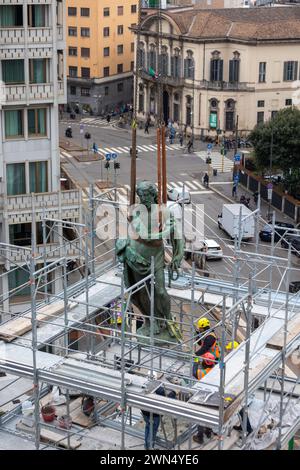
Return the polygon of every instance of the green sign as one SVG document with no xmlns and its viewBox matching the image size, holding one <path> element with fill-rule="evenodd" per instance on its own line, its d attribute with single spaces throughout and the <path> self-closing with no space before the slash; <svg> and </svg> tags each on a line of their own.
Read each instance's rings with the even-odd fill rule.
<svg viewBox="0 0 300 470">
<path fill-rule="evenodd" d="M 209 124 L 211 128 L 216 128 L 217 126 L 217 114 L 215 113 L 210 113 L 210 115 Z"/>
</svg>

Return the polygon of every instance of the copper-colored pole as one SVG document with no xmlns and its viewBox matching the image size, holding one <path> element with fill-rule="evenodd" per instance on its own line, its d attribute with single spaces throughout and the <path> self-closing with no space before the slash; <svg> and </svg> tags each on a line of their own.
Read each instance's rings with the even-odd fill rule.
<svg viewBox="0 0 300 470">
<path fill-rule="evenodd" d="M 167 204 L 167 178 L 166 159 L 166 147 L 165 130 L 165 126 L 162 126 L 162 133 L 161 137 L 162 145 L 162 200 L 163 204 Z"/>
<path fill-rule="evenodd" d="M 136 127 L 134 126 L 132 130 L 132 144 L 131 165 L 131 170 L 130 189 L 130 205 L 136 204 L 135 203 L 136 197 Z"/>
<path fill-rule="evenodd" d="M 158 204 L 161 205 L 162 201 L 162 186 L 161 167 L 161 129 L 159 128 L 157 128 L 157 173 L 158 193 Z"/>
</svg>

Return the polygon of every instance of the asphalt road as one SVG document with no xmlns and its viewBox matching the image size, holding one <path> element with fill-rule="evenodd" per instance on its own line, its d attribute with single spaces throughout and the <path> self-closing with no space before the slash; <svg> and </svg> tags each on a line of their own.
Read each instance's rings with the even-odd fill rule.
<svg viewBox="0 0 300 470">
<path fill-rule="evenodd" d="M 205 237 L 218 240 L 223 250 L 224 256 L 223 261 L 213 260 L 208 262 L 208 269 L 210 276 L 230 280 L 236 275 L 237 271 L 240 282 L 248 282 L 249 275 L 253 276 L 253 271 L 257 272 L 262 271 L 257 277 L 258 281 L 257 286 L 263 286 L 270 282 L 271 275 L 273 287 L 285 291 L 287 277 L 284 272 L 288 251 L 276 246 L 274 253 L 276 257 L 283 259 L 275 262 L 272 269 L 269 267 L 270 259 L 263 257 L 271 254 L 271 243 L 259 242 L 257 246 L 253 243 L 242 243 L 242 249 L 250 254 L 241 256 L 245 259 L 241 261 L 234 259 L 234 243 L 217 226 L 217 216 L 222 210 L 222 205 L 227 201 L 214 192 L 211 188 L 216 188 L 220 193 L 229 184 L 231 188 L 231 174 L 229 160 L 233 155 L 229 155 L 226 173 L 220 173 L 220 164 L 218 175 L 210 178 L 210 189 L 204 187 L 202 182 L 202 178 L 207 169 L 206 161 L 200 155 L 206 152 L 207 145 L 196 141 L 195 146 L 195 153 L 189 154 L 184 152 L 176 139 L 173 145 L 167 144 L 167 175 L 169 187 L 181 187 L 184 182 L 186 189 L 190 191 L 193 204 L 204 204 L 205 218 Z M 131 130 L 117 128 L 115 120 L 108 124 L 105 120 L 93 118 L 84 118 L 81 122 L 83 126 L 83 133 L 87 132 L 91 134 L 90 146 L 95 141 L 104 154 L 109 150 L 118 152 L 118 159 L 121 167 L 117 175 L 117 184 L 120 189 L 119 193 L 124 199 L 128 192 L 130 177 L 130 162 L 129 149 L 131 145 Z M 137 144 L 139 148 L 137 163 L 137 180 L 147 179 L 156 182 L 156 153 L 155 149 L 156 141 L 155 131 L 152 127 L 149 135 L 144 135 L 143 131 L 138 131 Z M 99 161 L 93 162 L 78 162 L 74 158 L 64 164 L 72 178 L 83 187 L 87 187 L 89 183 L 95 183 L 101 179 L 101 171 L 103 178 L 107 178 L 107 172 Z M 60 134 L 62 138 L 69 121 L 72 127 L 73 133 L 72 142 L 85 146 L 86 142 L 80 131 L 80 122 L 64 120 L 60 125 Z M 296 271 L 291 271 L 289 280 L 300 280 L 300 273 Z M 299 259 L 292 255 L 292 267 L 299 268 Z M 109 171 L 108 178 L 113 181 L 113 170 Z M 255 258 L 251 253 L 257 252 Z"/>
</svg>

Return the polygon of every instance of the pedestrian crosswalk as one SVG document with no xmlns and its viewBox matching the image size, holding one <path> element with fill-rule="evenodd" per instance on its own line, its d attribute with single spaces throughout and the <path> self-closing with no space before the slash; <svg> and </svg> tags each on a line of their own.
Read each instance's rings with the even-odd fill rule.
<svg viewBox="0 0 300 470">
<path fill-rule="evenodd" d="M 211 155 L 211 165 L 210 165 L 212 169 L 217 169 L 219 173 L 220 172 L 231 172 L 233 168 L 233 163 L 231 160 L 224 156 L 224 157 L 218 152 L 211 152 L 210 157 Z M 201 158 L 204 162 L 206 162 L 207 156 L 207 151 L 201 151 L 199 152 L 195 152 L 195 156 L 196 155 Z"/>
<path fill-rule="evenodd" d="M 167 185 L 168 190 L 175 189 L 181 191 L 184 186 L 185 191 L 189 191 L 191 195 L 196 194 L 201 194 L 212 193 L 212 191 L 203 186 L 199 181 L 195 180 L 186 180 L 182 181 L 176 181 L 168 182 Z M 119 194 L 127 197 L 130 191 L 130 185 L 126 184 L 121 187 L 118 188 L 118 190 Z"/>
<path fill-rule="evenodd" d="M 99 154 L 104 156 L 108 153 L 126 154 L 128 155 L 130 151 L 130 147 L 128 146 L 124 146 L 120 147 L 111 147 L 107 148 L 105 147 L 97 149 Z M 138 153 L 151 152 L 156 152 L 157 150 L 157 145 L 155 144 L 151 145 L 147 144 L 148 145 L 137 145 L 138 155 L 140 154 Z M 178 150 L 181 148 L 179 144 L 174 144 L 172 145 L 166 145 L 166 149 L 169 150 Z"/>
</svg>

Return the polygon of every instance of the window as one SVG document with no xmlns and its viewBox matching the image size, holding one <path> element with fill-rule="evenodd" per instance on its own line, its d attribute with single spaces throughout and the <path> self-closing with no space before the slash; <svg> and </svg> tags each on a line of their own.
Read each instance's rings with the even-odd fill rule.
<svg viewBox="0 0 300 470">
<path fill-rule="evenodd" d="M 135 4 L 136 5 L 131 5 L 131 12 L 132 14 L 137 12 L 137 5 Z"/>
<path fill-rule="evenodd" d="M 103 50 L 103 53 L 104 57 L 108 57 L 110 54 L 110 49 L 109 47 L 105 47 Z"/>
<path fill-rule="evenodd" d="M 81 48 L 81 57 L 89 58 L 90 56 L 90 48 Z"/>
<path fill-rule="evenodd" d="M 277 110 L 273 110 L 272 112 L 271 110 L 271 119 L 275 118 L 278 112 Z"/>
<path fill-rule="evenodd" d="M 30 283 L 29 285 L 30 275 L 28 269 L 25 265 L 24 267 L 20 268 L 13 267 L 13 269 L 12 270 L 8 272 L 8 286 L 9 290 L 12 290 L 17 288 L 20 287 L 19 291 L 18 289 L 14 291 L 13 296 L 30 296 Z M 32 225 L 30 224 L 23 224 L 26 225 Z M 24 287 L 20 288 L 23 286 L 24 284 Z"/>
<path fill-rule="evenodd" d="M 33 27 L 45 27 L 46 25 L 45 9 L 45 5 L 28 5 L 28 26 Z"/>
<path fill-rule="evenodd" d="M 235 102 L 232 100 L 230 99 L 226 101 L 225 106 L 225 130 L 228 131 L 233 131 L 235 128 Z"/>
<path fill-rule="evenodd" d="M 81 70 L 81 76 L 82 78 L 86 78 L 89 79 L 90 77 L 90 68 L 82 67 Z"/>
<path fill-rule="evenodd" d="M 192 122 L 192 100 L 191 96 L 187 96 L 186 99 L 186 124 L 187 126 L 191 126 Z"/>
<path fill-rule="evenodd" d="M 2 78 L 3 82 L 10 84 L 19 84 L 24 83 L 25 79 L 24 72 L 24 60 L 20 59 L 22 60 L 3 60 L 2 63 Z"/>
<path fill-rule="evenodd" d="M 84 17 L 89 17 L 90 15 L 90 9 L 88 8 L 81 8 L 81 16 Z"/>
<path fill-rule="evenodd" d="M 260 62 L 259 65 L 259 83 L 264 83 L 266 80 L 266 62 Z"/>
<path fill-rule="evenodd" d="M 118 16 L 122 16 L 123 14 L 123 9 L 124 11 L 123 6 L 118 6 L 117 9 Z"/>
<path fill-rule="evenodd" d="M 257 111 L 257 125 L 263 124 L 264 122 L 264 113 L 263 111 L 259 111 L 258 113 Z"/>
<path fill-rule="evenodd" d="M 131 45 L 131 52 L 134 52 L 134 42 L 132 42 Z"/>
<path fill-rule="evenodd" d="M 35 192 L 35 193 L 48 192 L 48 168 L 47 161 L 43 161 L 39 162 L 29 162 L 29 189 L 30 193 Z"/>
<path fill-rule="evenodd" d="M 70 86 L 70 94 L 72 95 L 76 95 L 76 86 Z"/>
<path fill-rule="evenodd" d="M 6 28 L 7 27 L 14 27 L 23 26 L 23 9 L 22 5 L 17 6 L 15 5 L 1 5 L 0 8 L 0 27 Z"/>
<path fill-rule="evenodd" d="M 110 28 L 108 27 L 104 27 L 103 30 L 103 35 L 104 37 L 108 37 L 110 34 Z"/>
<path fill-rule="evenodd" d="M 178 78 L 181 76 L 181 63 L 180 52 L 178 48 L 176 48 L 174 52 L 174 55 L 175 56 L 171 57 L 171 76 Z"/>
<path fill-rule="evenodd" d="M 134 61 L 131 61 L 130 68 L 131 71 L 135 70 L 134 69 Z"/>
<path fill-rule="evenodd" d="M 68 52 L 69 56 L 77 56 L 77 47 L 69 47 L 69 48 Z"/>
<path fill-rule="evenodd" d="M 75 7 L 68 7 L 68 16 L 76 16 L 77 14 L 77 8 Z"/>
<path fill-rule="evenodd" d="M 139 86 L 139 95 L 138 108 L 138 112 L 144 112 L 144 87 L 141 83 Z"/>
<path fill-rule="evenodd" d="M 73 78 L 77 78 L 78 74 L 78 70 L 77 67 L 71 66 L 69 66 L 69 76 Z"/>
<path fill-rule="evenodd" d="M 210 71 L 210 81 L 223 81 L 223 60 L 219 58 L 213 58 L 212 60 L 211 58 Z"/>
<path fill-rule="evenodd" d="M 68 30 L 68 35 L 70 36 L 77 37 L 77 27 L 69 27 Z"/>
<path fill-rule="evenodd" d="M 286 81 L 295 81 L 297 78 L 298 62 L 296 61 L 286 61 L 288 62 L 284 62 L 284 69 L 283 80 Z"/>
<path fill-rule="evenodd" d="M 117 30 L 117 34 L 119 35 L 123 35 L 123 25 L 118 25 Z"/>
<path fill-rule="evenodd" d="M 82 87 L 81 90 L 81 96 L 90 96 L 90 88 L 88 88 Z"/>
<path fill-rule="evenodd" d="M 31 241 L 32 225 L 31 223 L 24 223 L 22 224 L 15 224 L 9 225 L 9 243 L 14 245 L 23 246 L 27 246 L 31 245 Z"/>
<path fill-rule="evenodd" d="M 110 68 L 108 67 L 104 67 L 103 71 L 103 75 L 104 77 L 108 77 L 110 74 Z"/>
<path fill-rule="evenodd" d="M 28 135 L 32 137 L 35 136 L 45 136 L 46 134 L 46 109 L 44 108 L 37 108 L 33 109 L 29 109 L 28 112 Z"/>
<path fill-rule="evenodd" d="M 292 99 L 286 99 L 285 102 L 285 106 L 291 106 L 292 104 Z"/>
<path fill-rule="evenodd" d="M 105 86 L 104 91 L 105 96 L 108 96 L 109 94 L 109 86 Z"/>
<path fill-rule="evenodd" d="M 103 16 L 106 17 L 110 16 L 110 11 L 109 7 L 107 7 L 103 9 Z"/>
<path fill-rule="evenodd" d="M 188 51 L 188 55 L 186 59 L 184 59 L 184 74 L 185 78 L 192 79 L 193 79 L 194 75 L 194 62 L 193 55 L 191 51 Z"/>
<path fill-rule="evenodd" d="M 90 37 L 90 28 L 81 28 L 81 36 L 84 37 Z"/>
<path fill-rule="evenodd" d="M 154 45 L 153 44 L 150 46 L 149 59 L 149 67 L 153 69 L 155 72 L 156 68 L 156 50 Z"/>
<path fill-rule="evenodd" d="M 239 74 L 240 60 L 238 59 L 233 59 L 229 61 L 229 82 L 231 83 L 235 83 L 239 82 Z"/>
<path fill-rule="evenodd" d="M 121 82 L 122 83 L 118 83 L 117 86 L 117 90 L 118 92 L 122 92 L 124 87 L 123 88 L 123 83 Z"/>
<path fill-rule="evenodd" d="M 168 59 L 169 56 L 168 55 L 167 49 L 164 45 L 162 48 L 162 52 L 160 58 L 160 66 L 161 68 L 160 72 L 162 76 L 167 76 L 168 74 L 168 68 L 169 70 L 168 64 L 169 60 Z"/>
<path fill-rule="evenodd" d="M 15 163 L 11 164 L 7 164 L 6 167 L 7 194 L 8 195 L 26 194 L 25 166 L 25 163 Z"/>
<path fill-rule="evenodd" d="M 118 55 L 119 55 L 123 54 L 123 45 L 118 45 L 117 47 L 117 51 Z"/>
<path fill-rule="evenodd" d="M 265 105 L 265 104 L 264 100 L 258 100 L 257 105 L 257 107 L 264 107 Z"/>
<path fill-rule="evenodd" d="M 5 136 L 7 139 L 14 138 L 18 138 L 23 137 L 24 133 L 23 124 L 23 110 L 6 110 L 4 111 L 5 119 Z"/>
<path fill-rule="evenodd" d="M 123 71 L 123 64 L 118 64 L 117 67 L 117 73 L 122 73 Z"/>
<path fill-rule="evenodd" d="M 45 61 L 48 59 L 30 59 L 29 62 L 29 77 L 30 83 L 46 83 L 47 81 L 47 71 L 46 66 L 47 62 Z"/>
</svg>

